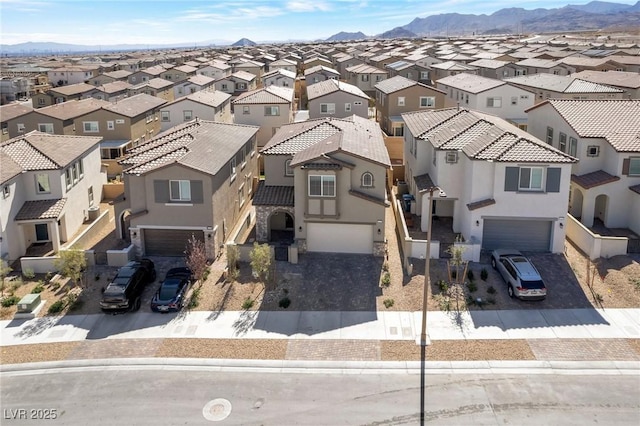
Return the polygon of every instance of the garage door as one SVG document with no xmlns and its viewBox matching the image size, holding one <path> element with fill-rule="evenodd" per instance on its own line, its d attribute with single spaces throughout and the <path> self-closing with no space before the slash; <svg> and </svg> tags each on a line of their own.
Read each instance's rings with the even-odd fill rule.
<svg viewBox="0 0 640 426">
<path fill-rule="evenodd" d="M 145 254 L 149 256 L 184 256 L 184 252 L 188 241 L 193 234 L 199 240 L 204 241 L 204 232 L 200 230 L 181 230 L 159 229 L 145 229 L 144 234 Z"/>
<path fill-rule="evenodd" d="M 524 251 L 530 251 L 545 252 L 550 251 L 550 245 L 552 222 L 541 220 L 522 220 L 500 219 L 485 219 L 484 222 L 482 246 L 485 249 L 492 250 L 498 248 L 509 248 Z"/>
<path fill-rule="evenodd" d="M 367 225 L 326 224 L 311 223 L 307 227 L 307 250 L 311 252 L 363 253 L 370 254 L 373 252 L 373 225 Z"/>
</svg>

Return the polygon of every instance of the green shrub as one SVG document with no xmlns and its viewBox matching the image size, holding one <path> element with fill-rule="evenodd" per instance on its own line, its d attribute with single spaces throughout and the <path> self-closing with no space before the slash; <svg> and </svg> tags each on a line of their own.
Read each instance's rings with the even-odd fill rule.
<svg viewBox="0 0 640 426">
<path fill-rule="evenodd" d="M 497 292 L 495 288 L 493 286 L 489 286 L 487 289 L 487 293 L 490 294 L 495 294 Z"/>
<path fill-rule="evenodd" d="M 242 307 L 245 311 L 252 308 L 254 304 L 254 300 L 250 299 L 252 298 L 247 297 L 243 302 Z"/>
<path fill-rule="evenodd" d="M 480 275 L 481 279 L 481 280 L 486 281 L 488 277 L 488 272 L 486 268 L 482 268 Z"/>
<path fill-rule="evenodd" d="M 101 276 L 100 273 L 96 273 L 94 277 L 95 279 L 95 281 L 99 281 Z"/>
<path fill-rule="evenodd" d="M 387 308 L 389 308 L 393 306 L 394 304 L 394 299 L 385 299 L 383 302 L 384 306 Z"/>
<path fill-rule="evenodd" d="M 478 287 L 477 286 L 474 282 L 469 282 L 466 284 L 469 291 L 473 293 L 473 292 L 477 291 Z"/>
<path fill-rule="evenodd" d="M 25 268 L 23 271 L 23 276 L 28 279 L 30 280 L 34 278 L 35 277 L 35 273 L 33 269 L 31 268 Z"/>
<path fill-rule="evenodd" d="M 449 287 L 447 283 L 443 280 L 440 280 L 438 283 L 438 287 L 441 293 L 445 293 L 448 291 Z"/>
<path fill-rule="evenodd" d="M 33 294 L 37 294 L 42 292 L 43 290 L 44 292 L 44 286 L 41 284 L 43 283 L 39 283 L 32 289 L 31 293 Z"/>
<path fill-rule="evenodd" d="M 291 300 L 287 297 L 283 297 L 279 302 L 279 307 L 286 309 L 290 306 Z"/>
<path fill-rule="evenodd" d="M 20 298 L 17 296 L 10 296 L 2 300 L 2 303 L 1 303 L 3 307 L 9 307 L 15 305 L 19 302 Z"/>
<path fill-rule="evenodd" d="M 389 287 L 391 283 L 391 279 L 390 274 L 389 272 L 385 272 L 383 276 L 381 281 L 381 285 L 384 287 Z"/>
<path fill-rule="evenodd" d="M 475 277 L 473 272 L 472 270 L 468 270 L 467 273 L 467 277 L 469 281 L 474 281 Z"/>
<path fill-rule="evenodd" d="M 51 289 L 54 291 L 58 290 L 61 286 L 62 285 L 58 282 L 55 282 L 51 284 Z"/>
<path fill-rule="evenodd" d="M 55 302 L 49 307 L 48 312 L 50 314 L 55 314 L 60 312 L 64 309 L 65 305 L 64 301 L 62 299 Z"/>
<path fill-rule="evenodd" d="M 197 307 L 199 303 L 200 289 L 199 287 L 193 289 L 190 301 L 189 302 L 188 308 L 191 309 Z"/>
</svg>

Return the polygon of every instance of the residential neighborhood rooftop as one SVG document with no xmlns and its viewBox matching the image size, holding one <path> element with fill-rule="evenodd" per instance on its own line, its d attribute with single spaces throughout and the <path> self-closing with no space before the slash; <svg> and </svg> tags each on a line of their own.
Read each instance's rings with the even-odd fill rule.
<svg viewBox="0 0 640 426">
<path fill-rule="evenodd" d="M 309 101 L 338 91 L 346 92 L 366 99 L 370 98 L 361 89 L 354 85 L 333 79 L 329 79 L 327 80 L 312 84 L 307 87 L 307 94 Z"/>
</svg>

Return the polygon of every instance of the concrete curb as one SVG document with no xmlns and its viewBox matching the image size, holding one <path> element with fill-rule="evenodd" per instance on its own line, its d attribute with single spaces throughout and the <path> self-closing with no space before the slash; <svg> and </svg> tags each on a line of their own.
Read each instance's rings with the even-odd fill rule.
<svg viewBox="0 0 640 426">
<path fill-rule="evenodd" d="M 116 358 L 112 359 L 71 360 L 0 365 L 0 374 L 13 376 L 43 374 L 66 372 L 139 369 L 156 370 L 161 369 L 236 372 L 246 372 L 303 374 L 421 374 L 421 363 L 417 361 L 322 361 L 276 360 L 221 359 L 180 358 Z M 640 361 L 425 361 L 425 374 L 431 375 L 440 374 L 539 374 L 572 375 L 640 375 Z"/>
</svg>

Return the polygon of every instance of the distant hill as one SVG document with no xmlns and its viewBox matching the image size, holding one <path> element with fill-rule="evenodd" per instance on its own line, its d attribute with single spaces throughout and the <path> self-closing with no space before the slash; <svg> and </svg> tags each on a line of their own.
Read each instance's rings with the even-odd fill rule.
<svg viewBox="0 0 640 426">
<path fill-rule="evenodd" d="M 393 29 L 385 32 L 377 36 L 377 37 L 389 39 L 398 38 L 410 38 L 417 37 L 416 34 L 406 29 L 399 27 Z"/>
<path fill-rule="evenodd" d="M 600 2 L 595 1 L 585 5 L 575 6 L 571 5 L 556 9 L 540 9 L 528 10 L 521 8 L 510 8 L 502 9 L 490 15 L 480 15 L 449 13 L 429 16 L 425 18 L 416 18 L 408 24 L 400 27 L 414 33 L 418 36 L 466 35 L 488 33 L 544 32 L 563 31 L 574 31 L 626 27 L 637 28 L 640 21 L 640 1 L 632 6 L 623 4 Z"/>
<path fill-rule="evenodd" d="M 338 41 L 357 40 L 366 39 L 367 37 L 364 33 L 360 32 L 340 32 L 338 33 L 333 35 L 326 39 L 325 41 Z"/>
<path fill-rule="evenodd" d="M 236 47 L 255 46 L 258 44 L 246 38 L 242 38 L 231 45 L 231 46 Z"/>
</svg>

